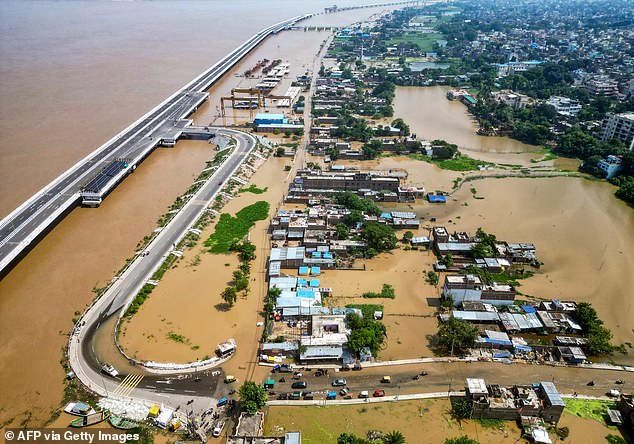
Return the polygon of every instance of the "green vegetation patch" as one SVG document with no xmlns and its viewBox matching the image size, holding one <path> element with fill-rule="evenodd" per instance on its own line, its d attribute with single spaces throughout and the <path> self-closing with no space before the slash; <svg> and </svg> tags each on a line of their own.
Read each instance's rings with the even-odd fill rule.
<svg viewBox="0 0 634 444">
<path fill-rule="evenodd" d="M 366 292 L 362 294 L 362 298 L 384 298 L 395 299 L 395 292 L 393 286 L 387 284 L 383 284 L 381 292 Z"/>
<path fill-rule="evenodd" d="M 253 184 L 246 188 L 240 188 L 239 193 L 249 192 L 257 195 L 262 194 L 268 190 L 268 187 L 262 188 L 264 189 L 259 188 L 254 184 Z"/>
<path fill-rule="evenodd" d="M 229 253 L 231 245 L 240 240 L 247 235 L 248 231 L 257 221 L 267 219 L 269 210 L 269 203 L 265 201 L 259 201 L 244 208 L 236 213 L 235 217 L 225 213 L 221 215 L 217 224 L 216 224 L 214 233 L 206 240 L 204 244 L 212 253 L 217 254 L 221 253 L 225 254 Z"/>
<path fill-rule="evenodd" d="M 415 160 L 423 161 L 437 165 L 439 168 L 452 171 L 471 171 L 478 170 L 478 166 L 486 164 L 491 166 L 491 163 L 476 159 L 470 157 L 459 153 L 455 158 L 442 160 L 435 160 L 428 156 L 421 154 L 410 154 L 409 157 Z"/>
<path fill-rule="evenodd" d="M 434 44 L 436 40 L 443 39 L 443 35 L 438 33 L 427 33 L 411 32 L 407 32 L 402 35 L 398 37 L 393 38 L 386 42 L 387 45 L 397 45 L 401 43 L 411 43 L 417 45 L 421 51 L 430 52 L 434 50 Z"/>
<path fill-rule="evenodd" d="M 383 311 L 384 307 L 382 304 L 348 304 L 345 308 L 353 308 L 360 309 L 364 317 L 372 318 L 375 311 Z"/>
<path fill-rule="evenodd" d="M 565 411 L 573 415 L 583 418 L 590 418 L 602 423 L 606 423 L 604 418 L 607 414 L 607 408 L 616 409 L 616 403 L 612 401 L 590 400 L 581 399 L 575 398 L 577 399 L 566 399 L 565 402 L 566 406 Z"/>
<path fill-rule="evenodd" d="M 140 307 L 149 296 L 154 289 L 154 285 L 149 284 L 145 284 L 138 293 L 126 312 L 126 316 L 131 316 L 137 313 Z"/>
</svg>

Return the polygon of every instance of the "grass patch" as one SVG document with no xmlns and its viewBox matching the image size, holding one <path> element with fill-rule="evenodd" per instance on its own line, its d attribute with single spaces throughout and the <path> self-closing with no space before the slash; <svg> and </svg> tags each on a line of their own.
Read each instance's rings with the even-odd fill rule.
<svg viewBox="0 0 634 444">
<path fill-rule="evenodd" d="M 582 418 L 591 418 L 601 423 L 605 424 L 605 417 L 607 413 L 608 408 L 616 409 L 616 403 L 612 401 L 591 400 L 577 399 L 566 399 L 565 402 L 566 406 L 564 411 Z"/>
<path fill-rule="evenodd" d="M 410 154 L 409 157 L 415 160 L 423 161 L 437 165 L 439 168 L 452 171 L 474 171 L 479 169 L 477 167 L 485 164 L 492 165 L 491 163 L 471 158 L 465 155 L 459 154 L 454 159 L 436 160 L 426 155 L 418 154 Z"/>
<path fill-rule="evenodd" d="M 209 251 L 216 254 L 222 253 L 227 254 L 230 250 L 230 246 L 235 242 L 240 240 L 246 236 L 249 230 L 257 221 L 267 219 L 269 210 L 269 203 L 265 201 L 259 201 L 244 208 L 236 213 L 235 217 L 225 213 L 221 215 L 217 224 L 216 224 L 214 233 L 204 242 L 205 247 L 209 248 Z"/>
<path fill-rule="evenodd" d="M 558 155 L 548 150 L 541 150 L 537 153 L 545 155 L 542 158 L 538 159 L 531 159 L 530 162 L 533 163 L 545 162 L 548 161 L 553 160 L 558 158 Z"/>
<path fill-rule="evenodd" d="M 395 294 L 394 289 L 391 285 L 387 284 L 383 284 L 381 292 L 377 293 L 378 292 L 367 292 L 362 294 L 362 298 L 384 298 L 395 299 Z"/>
<path fill-rule="evenodd" d="M 238 193 L 248 192 L 259 195 L 260 194 L 262 194 L 268 190 L 268 187 L 262 188 L 264 189 L 259 188 L 254 184 L 253 184 L 246 188 L 241 188 Z"/>
<path fill-rule="evenodd" d="M 443 35 L 438 33 L 428 33 L 410 32 L 406 32 L 398 37 L 393 38 L 386 42 L 387 45 L 397 45 L 401 43 L 410 43 L 415 44 L 419 47 L 421 51 L 427 52 L 431 52 L 434 48 L 434 44 L 436 40 L 443 39 Z"/>
<path fill-rule="evenodd" d="M 167 335 L 167 338 L 176 342 L 180 343 L 184 343 L 188 342 L 186 337 L 182 335 L 173 332 L 169 332 Z"/>
<path fill-rule="evenodd" d="M 126 316 L 131 316 L 137 313 L 140 307 L 149 296 L 154 289 L 154 285 L 149 284 L 145 284 L 137 294 L 135 298 L 129 307 L 126 312 Z"/>
<path fill-rule="evenodd" d="M 480 425 L 484 428 L 493 428 L 500 429 L 504 428 L 504 420 L 498 419 L 492 419 L 482 418 L 484 419 L 479 419 L 477 420 Z"/>
<path fill-rule="evenodd" d="M 348 304 L 345 308 L 353 308 L 360 309 L 364 317 L 373 318 L 374 311 L 383 311 L 384 307 L 382 304 Z"/>
</svg>

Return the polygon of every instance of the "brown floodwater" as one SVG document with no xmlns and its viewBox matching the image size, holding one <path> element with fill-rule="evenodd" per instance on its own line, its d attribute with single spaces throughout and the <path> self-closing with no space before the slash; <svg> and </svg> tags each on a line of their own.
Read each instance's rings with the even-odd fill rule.
<svg viewBox="0 0 634 444">
<path fill-rule="evenodd" d="M 491 153 L 525 153 L 538 150 L 537 146 L 530 145 L 505 137 L 494 137 L 480 136 L 476 134 L 477 126 L 468 112 L 466 106 L 458 101 L 451 101 L 446 98 L 446 93 L 450 88 L 442 86 L 433 87 L 396 87 L 394 110 L 395 117 L 402 117 L 409 125 L 412 132 L 420 138 L 429 140 L 442 139 L 474 152 Z"/>
<path fill-rule="evenodd" d="M 215 1 L 205 2 L 78 2 L 56 1 L 28 2 L 0 1 L 0 48 L 4 63 L 0 64 L 0 129 L 4 137 L 0 143 L 0 214 L 6 214 L 60 173 L 114 135 L 262 27 L 304 11 L 307 5 L 287 0 L 268 2 L 265 15 L 247 11 L 263 10 L 261 4 L 253 0 L 230 3 Z M 180 142 L 175 149 L 159 149 L 148 157 L 141 166 L 108 196 L 99 209 L 77 209 L 64 219 L 0 282 L 0 380 L 3 395 L 0 401 L 0 425 L 12 419 L 12 424 L 43 424 L 61 402 L 64 374 L 59 364 L 73 317 L 81 313 L 93 298 L 92 288 L 104 286 L 134 252 L 136 244 L 156 226 L 157 219 L 188 186 L 215 152 L 206 142 Z M 281 53 L 285 42 L 299 54 L 296 68 L 307 63 L 328 33 L 294 31 L 281 34 L 262 46 L 222 82 L 226 91 L 239 74 L 263 57 L 294 59 Z M 340 26 L 378 12 L 379 8 L 318 17 L 305 23 Z M 174 18 L 174 26 L 158 30 L 154 23 L 163 23 Z M 331 3 L 316 1 L 309 5 L 316 10 Z M 107 338 L 98 340 L 108 354 Z M 211 98 L 214 109 L 219 102 Z"/>
</svg>

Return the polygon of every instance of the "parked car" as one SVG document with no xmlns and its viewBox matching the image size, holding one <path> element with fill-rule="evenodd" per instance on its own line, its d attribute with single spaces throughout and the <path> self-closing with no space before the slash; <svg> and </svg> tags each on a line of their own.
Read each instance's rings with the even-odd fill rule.
<svg viewBox="0 0 634 444">
<path fill-rule="evenodd" d="M 611 389 L 607 394 L 612 397 L 618 397 L 620 396 L 620 392 L 619 391 L 615 389 Z"/>
<path fill-rule="evenodd" d="M 232 375 L 226 375 L 224 379 L 224 383 L 231 383 L 236 382 L 236 377 Z"/>
<path fill-rule="evenodd" d="M 227 404 L 228 404 L 228 398 L 226 397 L 224 397 L 219 399 L 217 405 L 218 407 L 223 406 Z"/>
<path fill-rule="evenodd" d="M 385 391 L 383 390 L 375 390 L 374 394 L 372 395 L 375 397 L 384 397 L 385 395 Z"/>
<path fill-rule="evenodd" d="M 293 375 L 293 379 L 301 379 L 302 375 L 303 376 L 301 372 L 295 372 Z"/>
<path fill-rule="evenodd" d="M 342 396 L 344 396 L 348 394 L 349 393 L 349 389 L 346 387 L 345 387 L 341 389 L 340 394 Z"/>
<path fill-rule="evenodd" d="M 328 400 L 332 400 L 336 399 L 337 393 L 333 391 L 334 392 L 328 392 L 327 395 L 326 399 Z"/>
<path fill-rule="evenodd" d="M 288 394 L 286 393 L 280 393 L 277 398 L 279 400 L 287 400 L 288 398 Z"/>
<path fill-rule="evenodd" d="M 338 378 L 333 381 L 332 384 L 333 387 L 344 386 L 347 384 L 346 379 L 342 378 Z"/>
<path fill-rule="evenodd" d="M 367 391 L 361 391 L 359 395 L 359 398 L 368 398 L 369 396 L 369 392 Z"/>
<path fill-rule="evenodd" d="M 309 391 L 306 391 L 302 393 L 304 399 L 307 400 L 313 400 L 314 398 L 314 397 L 313 393 Z"/>
<path fill-rule="evenodd" d="M 292 400 L 299 400 L 301 397 L 301 393 L 299 392 L 293 392 L 289 395 L 289 399 Z"/>
<path fill-rule="evenodd" d="M 298 382 L 294 382 L 291 386 L 291 388 L 296 389 L 306 389 L 307 387 L 307 383 L 304 381 L 296 381 Z"/>
<path fill-rule="evenodd" d="M 381 383 L 391 383 L 391 377 L 389 376 L 383 376 L 381 380 Z"/>
</svg>

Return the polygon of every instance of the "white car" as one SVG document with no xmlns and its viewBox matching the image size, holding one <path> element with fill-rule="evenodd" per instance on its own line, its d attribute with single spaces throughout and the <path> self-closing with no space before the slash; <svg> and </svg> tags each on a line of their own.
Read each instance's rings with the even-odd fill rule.
<svg viewBox="0 0 634 444">
<path fill-rule="evenodd" d="M 615 389 L 611 389 L 608 393 L 609 396 L 614 397 L 618 397 L 620 396 L 620 392 L 619 391 Z"/>
<path fill-rule="evenodd" d="M 222 423 L 215 426 L 214 427 L 212 431 L 212 436 L 215 437 L 220 437 L 222 430 L 224 426 L 224 423 Z"/>
<path fill-rule="evenodd" d="M 332 383 L 333 388 L 334 387 L 341 386 L 345 386 L 347 382 L 346 380 L 342 378 L 337 378 L 339 379 L 335 379 Z"/>
</svg>

